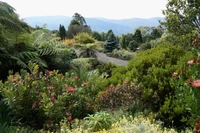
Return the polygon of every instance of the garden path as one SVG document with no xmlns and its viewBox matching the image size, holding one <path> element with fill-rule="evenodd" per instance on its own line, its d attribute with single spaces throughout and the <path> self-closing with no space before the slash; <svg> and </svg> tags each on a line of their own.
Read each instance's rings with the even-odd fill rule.
<svg viewBox="0 0 200 133">
<path fill-rule="evenodd" d="M 128 63 L 129 62 L 121 59 L 119 59 L 107 56 L 106 54 L 97 52 L 97 58 L 100 62 L 107 63 L 111 62 L 119 66 L 126 66 Z"/>
</svg>

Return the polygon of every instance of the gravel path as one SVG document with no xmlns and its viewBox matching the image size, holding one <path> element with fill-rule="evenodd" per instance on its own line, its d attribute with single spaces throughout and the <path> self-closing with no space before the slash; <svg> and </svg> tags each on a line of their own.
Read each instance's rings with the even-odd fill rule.
<svg viewBox="0 0 200 133">
<path fill-rule="evenodd" d="M 97 53 L 97 58 L 100 62 L 107 63 L 111 62 L 119 66 L 126 66 L 128 63 L 128 61 L 123 60 L 111 57 L 108 57 L 106 54 L 102 53 Z"/>
</svg>

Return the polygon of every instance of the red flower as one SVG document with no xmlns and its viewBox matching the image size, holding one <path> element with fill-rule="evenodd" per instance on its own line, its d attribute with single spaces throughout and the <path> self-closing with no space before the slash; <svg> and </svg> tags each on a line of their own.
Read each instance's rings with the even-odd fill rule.
<svg viewBox="0 0 200 133">
<path fill-rule="evenodd" d="M 87 86 L 87 82 L 83 82 L 83 86 Z"/>
<path fill-rule="evenodd" d="M 54 103 L 55 102 L 55 98 L 53 97 L 51 97 L 51 102 Z"/>
<path fill-rule="evenodd" d="M 181 74 L 185 74 L 185 70 L 183 68 L 181 71 Z"/>
<path fill-rule="evenodd" d="M 200 80 L 195 80 L 192 82 L 192 86 L 196 88 L 200 88 Z"/>
<path fill-rule="evenodd" d="M 68 118 L 69 123 L 72 119 L 72 116 L 70 115 Z"/>
<path fill-rule="evenodd" d="M 68 90 L 68 92 L 74 92 L 75 90 L 75 88 L 71 87 L 69 87 Z"/>
<path fill-rule="evenodd" d="M 75 78 L 77 81 L 78 77 L 79 76 L 74 76 L 74 80 Z"/>
</svg>

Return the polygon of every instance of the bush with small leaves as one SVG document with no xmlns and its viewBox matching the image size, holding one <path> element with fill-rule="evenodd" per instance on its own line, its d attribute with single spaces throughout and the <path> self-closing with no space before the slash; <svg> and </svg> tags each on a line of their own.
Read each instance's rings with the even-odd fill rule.
<svg viewBox="0 0 200 133">
<path fill-rule="evenodd" d="M 105 90 L 100 93 L 102 94 L 99 94 L 96 100 L 97 103 L 95 104 L 99 105 L 100 110 L 103 109 L 107 108 L 108 109 L 114 110 L 118 108 L 124 107 L 126 108 L 130 108 L 130 107 L 134 101 L 139 101 L 140 97 L 143 92 L 143 89 L 139 87 L 136 84 L 132 83 L 128 83 L 127 81 L 123 81 L 125 82 L 121 85 L 113 86 L 111 85 L 105 88 Z"/>
<path fill-rule="evenodd" d="M 83 44 L 94 43 L 96 40 L 91 36 L 87 33 L 86 32 L 82 32 L 78 34 L 74 37 L 75 43 Z"/>
</svg>

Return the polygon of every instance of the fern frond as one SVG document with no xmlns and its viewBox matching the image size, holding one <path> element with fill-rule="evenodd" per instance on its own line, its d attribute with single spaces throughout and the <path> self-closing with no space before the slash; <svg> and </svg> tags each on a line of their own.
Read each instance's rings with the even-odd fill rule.
<svg viewBox="0 0 200 133">
<path fill-rule="evenodd" d="M 62 51 L 64 51 L 62 49 L 50 47 L 46 47 L 42 49 L 41 50 L 40 48 L 38 52 L 40 56 L 48 55 L 57 54 L 61 52 Z"/>
<path fill-rule="evenodd" d="M 27 68 L 28 67 L 25 62 L 20 59 L 20 58 L 13 56 L 11 56 L 11 59 L 13 59 L 17 61 L 17 65 L 21 66 L 23 68 Z"/>
<path fill-rule="evenodd" d="M 25 61 L 33 59 L 39 56 L 37 52 L 23 51 L 25 52 L 20 52 L 14 55 L 16 57 L 22 60 L 27 60 Z"/>
<path fill-rule="evenodd" d="M 31 60 L 30 61 L 35 63 L 42 67 L 48 68 L 46 67 L 48 67 L 46 62 L 40 58 L 39 57 Z"/>
<path fill-rule="evenodd" d="M 18 25 L 15 21 L 6 17 L 0 16 L 0 24 L 10 28 L 11 29 L 18 31 L 23 31 L 23 28 Z"/>
</svg>

